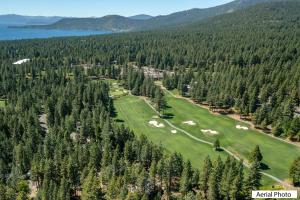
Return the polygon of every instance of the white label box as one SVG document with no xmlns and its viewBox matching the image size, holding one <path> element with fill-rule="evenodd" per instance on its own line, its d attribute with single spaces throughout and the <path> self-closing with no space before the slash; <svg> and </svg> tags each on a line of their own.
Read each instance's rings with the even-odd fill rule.
<svg viewBox="0 0 300 200">
<path fill-rule="evenodd" d="M 252 191 L 252 198 L 257 199 L 266 199 L 270 198 L 283 199 L 298 199 L 296 198 L 298 197 L 297 190 L 263 190 L 259 190 L 255 191 Z"/>
</svg>

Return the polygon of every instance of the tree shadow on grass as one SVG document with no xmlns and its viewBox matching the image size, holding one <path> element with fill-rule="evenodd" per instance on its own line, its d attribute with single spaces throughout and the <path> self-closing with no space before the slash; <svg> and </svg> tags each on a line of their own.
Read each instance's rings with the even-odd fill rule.
<svg viewBox="0 0 300 200">
<path fill-rule="evenodd" d="M 166 105 L 166 109 L 171 109 L 172 107 L 170 105 Z"/>
<path fill-rule="evenodd" d="M 166 114 L 162 115 L 162 118 L 165 119 L 170 119 L 174 118 L 174 114 L 170 113 L 164 113 Z"/>
<path fill-rule="evenodd" d="M 267 164 L 263 163 L 261 163 L 260 166 L 261 170 L 269 170 L 270 168 Z"/>
<path fill-rule="evenodd" d="M 213 149 L 217 152 L 223 152 L 225 150 L 223 148 L 219 148 L 215 149 L 215 148 Z"/>
<path fill-rule="evenodd" d="M 119 119 L 114 120 L 118 123 L 122 123 L 126 121 L 123 121 L 125 120 Z"/>
<path fill-rule="evenodd" d="M 117 113 L 118 114 L 116 109 L 114 106 L 111 111 L 110 116 L 114 118 L 117 117 Z"/>
</svg>

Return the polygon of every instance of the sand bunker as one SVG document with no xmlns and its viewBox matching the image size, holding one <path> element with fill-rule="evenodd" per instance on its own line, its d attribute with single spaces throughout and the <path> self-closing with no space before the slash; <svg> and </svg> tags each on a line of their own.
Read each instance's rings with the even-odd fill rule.
<svg viewBox="0 0 300 200">
<path fill-rule="evenodd" d="M 22 59 L 24 60 L 20 60 L 12 64 L 16 65 L 19 65 L 27 62 L 31 60 L 29 59 Z"/>
<path fill-rule="evenodd" d="M 248 130 L 249 128 L 244 126 L 238 125 L 236 127 L 237 129 Z"/>
<path fill-rule="evenodd" d="M 162 128 L 166 126 L 165 125 L 154 120 L 150 121 L 149 120 L 149 124 L 158 128 Z"/>
<path fill-rule="evenodd" d="M 216 131 L 212 130 L 208 129 L 208 130 L 202 129 L 201 131 L 204 133 L 206 133 L 214 135 L 220 134 Z"/>
<path fill-rule="evenodd" d="M 194 126 L 197 124 L 193 121 L 186 121 L 182 123 L 189 125 Z"/>
<path fill-rule="evenodd" d="M 177 132 L 177 130 L 171 130 L 171 133 L 176 134 Z"/>
<path fill-rule="evenodd" d="M 155 119 L 158 119 L 160 117 L 156 115 L 151 118 Z"/>
</svg>

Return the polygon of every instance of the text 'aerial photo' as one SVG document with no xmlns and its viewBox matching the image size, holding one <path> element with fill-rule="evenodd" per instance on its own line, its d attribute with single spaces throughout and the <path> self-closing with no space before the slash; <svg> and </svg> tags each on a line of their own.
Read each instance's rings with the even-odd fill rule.
<svg viewBox="0 0 300 200">
<path fill-rule="evenodd" d="M 126 0 L 1 0 L 0 5 L 0 200 L 209 200 L 300 199 L 300 0 L 154 0 L 150 1 Z"/>
</svg>

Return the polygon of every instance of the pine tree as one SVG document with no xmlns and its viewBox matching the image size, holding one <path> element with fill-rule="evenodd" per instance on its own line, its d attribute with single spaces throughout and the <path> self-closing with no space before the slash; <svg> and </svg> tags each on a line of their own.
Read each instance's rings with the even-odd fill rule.
<svg viewBox="0 0 300 200">
<path fill-rule="evenodd" d="M 220 186 L 220 190 L 222 198 L 226 200 L 229 199 L 229 194 L 231 182 L 230 183 L 231 176 L 230 178 L 231 174 L 232 162 L 232 158 L 229 156 L 228 156 L 224 164 L 224 168 L 223 169 L 221 182 Z"/>
<path fill-rule="evenodd" d="M 162 112 L 160 111 L 164 112 L 164 111 L 167 107 L 167 103 L 164 97 L 164 95 L 162 91 L 158 88 L 157 88 L 155 92 L 155 97 L 154 101 L 156 108 L 158 112 Z"/>
<path fill-rule="evenodd" d="M 180 183 L 180 192 L 184 195 L 188 193 L 192 188 L 192 167 L 190 162 L 189 160 L 185 163 L 184 168 L 181 176 Z"/>
<path fill-rule="evenodd" d="M 19 200 L 27 200 L 29 195 L 30 190 L 28 184 L 25 180 L 22 180 L 21 182 L 20 180 L 17 186 L 17 190 L 18 194 L 16 199 Z"/>
<path fill-rule="evenodd" d="M 169 157 L 165 159 L 166 162 L 164 164 L 164 168 L 163 172 L 164 170 L 163 179 L 165 184 L 165 188 L 166 188 L 165 192 L 167 196 L 170 195 L 171 190 L 172 176 L 172 167 L 171 158 Z"/>
<path fill-rule="evenodd" d="M 68 182 L 67 184 L 67 181 L 64 176 L 61 180 L 60 185 L 58 192 L 58 198 L 56 199 L 63 200 L 69 200 L 70 198 L 70 186 Z"/>
<path fill-rule="evenodd" d="M 292 184 L 293 182 L 294 186 L 299 186 L 300 184 L 300 157 L 298 157 L 293 163 L 291 167 L 290 168 L 289 175 L 290 173 L 290 177 L 292 180 Z"/>
<path fill-rule="evenodd" d="M 200 174 L 200 189 L 204 194 L 205 197 L 209 186 L 208 185 L 209 178 L 212 170 L 212 164 L 210 159 L 209 156 L 207 156 L 204 161 L 204 163 L 202 171 Z"/>
<path fill-rule="evenodd" d="M 165 167 L 164 159 L 163 159 L 159 160 L 159 161 L 157 165 L 157 172 L 160 184 L 162 187 L 164 173 Z"/>
<path fill-rule="evenodd" d="M 261 182 L 261 176 L 262 176 L 260 172 L 260 162 L 258 160 L 254 160 L 254 161 L 251 165 L 250 170 L 249 168 L 249 173 L 245 183 L 245 194 L 247 197 L 251 196 L 251 191 L 254 190 L 258 190 L 261 185 L 260 180 Z"/>
<path fill-rule="evenodd" d="M 220 197 L 221 194 L 221 184 L 222 178 L 224 167 L 224 166 L 223 162 L 220 156 L 218 156 L 218 157 L 214 164 L 214 168 L 216 176 L 216 180 L 219 194 Z"/>
<path fill-rule="evenodd" d="M 230 191 L 230 199 L 243 199 L 243 190 L 244 178 L 244 174 L 243 170 L 244 168 L 242 159 L 239 163 L 238 168 L 238 173 L 233 182 Z"/>
<path fill-rule="evenodd" d="M 90 169 L 90 171 L 88 175 L 84 180 L 82 187 L 82 191 L 81 198 L 83 200 L 99 200 L 104 199 L 102 191 L 101 191 L 99 183 L 95 175 L 95 171 L 92 169 Z"/>
<path fill-rule="evenodd" d="M 154 186 L 156 185 L 156 178 L 157 166 L 156 161 L 153 160 L 150 167 L 149 172 L 151 181 Z"/>
<path fill-rule="evenodd" d="M 216 168 L 212 169 L 209 177 L 208 186 L 208 190 L 207 199 L 210 200 L 218 200 L 220 195 L 219 193 L 218 182 L 217 183 L 218 179 L 216 169 L 214 169 Z"/>
<path fill-rule="evenodd" d="M 197 200 L 197 199 L 196 195 L 192 192 L 190 192 L 186 194 L 183 198 L 183 200 Z"/>
<path fill-rule="evenodd" d="M 215 151 L 219 151 L 220 149 L 220 143 L 219 139 L 216 139 L 213 145 Z"/>
<path fill-rule="evenodd" d="M 118 180 L 117 180 L 118 178 L 114 175 L 112 175 L 112 177 L 110 179 L 107 187 L 106 196 L 107 199 L 116 199 L 118 194 L 119 194 L 119 190 L 120 188 L 118 186 Z"/>
<path fill-rule="evenodd" d="M 195 169 L 193 172 L 192 179 L 191 184 L 192 182 L 192 187 L 198 189 L 199 185 L 199 183 L 200 173 L 198 169 Z"/>
<path fill-rule="evenodd" d="M 259 146 L 257 145 L 253 151 L 252 151 L 250 155 L 250 159 L 248 159 L 252 162 L 256 162 L 255 161 L 261 162 L 263 158 L 263 157 L 260 150 Z"/>
<path fill-rule="evenodd" d="M 19 192 L 16 198 L 16 200 L 28 200 L 29 198 L 28 194 L 27 194 L 24 192 Z"/>
</svg>

